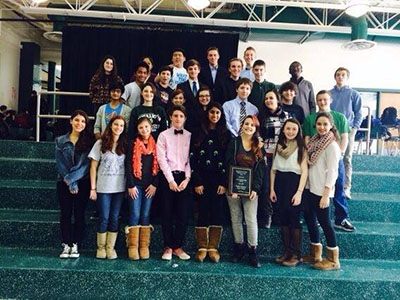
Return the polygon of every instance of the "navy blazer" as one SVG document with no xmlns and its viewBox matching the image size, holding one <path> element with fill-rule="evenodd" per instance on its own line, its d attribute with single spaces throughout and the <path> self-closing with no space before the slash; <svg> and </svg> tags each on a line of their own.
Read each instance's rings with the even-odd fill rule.
<svg viewBox="0 0 400 300">
<path fill-rule="evenodd" d="M 196 103 L 197 105 L 197 100 L 195 96 L 192 91 L 192 89 L 190 85 L 189 80 L 186 81 L 182 83 L 177 86 L 177 89 L 181 89 L 184 93 L 186 102 L 185 101 L 185 106 L 190 107 L 195 107 Z M 201 81 L 199 80 L 198 79 L 199 87 L 198 86 L 199 90 L 202 85 L 203 85 Z"/>
<path fill-rule="evenodd" d="M 199 80 L 205 85 L 210 88 L 213 94 L 215 94 L 216 89 L 219 84 L 226 78 L 229 77 L 229 72 L 224 68 L 220 66 L 218 66 L 215 82 L 215 84 L 212 79 L 211 70 L 209 64 L 205 65 L 207 66 L 201 68 L 201 71 L 199 75 Z"/>
</svg>

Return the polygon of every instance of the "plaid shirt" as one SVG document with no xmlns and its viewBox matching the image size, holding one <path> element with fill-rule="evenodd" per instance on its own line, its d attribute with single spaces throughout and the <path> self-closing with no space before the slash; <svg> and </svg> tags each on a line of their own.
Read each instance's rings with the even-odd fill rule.
<svg viewBox="0 0 400 300">
<path fill-rule="evenodd" d="M 92 103 L 103 104 L 108 103 L 110 98 L 109 89 L 109 84 L 111 80 L 110 76 L 106 76 L 105 78 L 105 82 L 103 83 L 100 79 L 98 74 L 95 74 L 92 78 L 89 85 L 89 99 L 91 99 Z M 124 85 L 123 80 L 117 75 L 115 79 L 119 84 Z"/>
<path fill-rule="evenodd" d="M 288 113 L 282 110 L 281 106 L 278 106 L 277 112 L 271 113 L 267 108 L 262 115 L 261 119 L 260 134 L 263 140 L 264 144 L 264 148 L 266 152 L 267 156 L 271 157 L 274 153 L 280 131 L 283 124 L 289 117 Z"/>
</svg>

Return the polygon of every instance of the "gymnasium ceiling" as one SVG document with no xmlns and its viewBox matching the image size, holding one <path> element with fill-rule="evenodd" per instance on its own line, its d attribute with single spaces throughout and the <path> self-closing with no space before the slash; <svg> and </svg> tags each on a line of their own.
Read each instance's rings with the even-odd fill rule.
<svg viewBox="0 0 400 300">
<path fill-rule="evenodd" d="M 20 18 L 27 20 L 44 31 L 56 30 L 66 24 L 79 23 L 89 25 L 96 25 L 157 27 L 161 29 L 182 28 L 233 31 L 240 32 L 242 40 L 273 40 L 303 42 L 312 36 L 324 35 L 339 36 L 345 36 L 350 34 L 353 19 L 344 13 L 348 0 L 331 0 L 327 1 L 313 0 L 241 0 L 211 1 L 211 5 L 204 10 L 196 11 L 187 4 L 187 0 L 50 0 L 40 4 L 36 4 L 31 0 L 2 0 L 3 8 L 10 9 L 16 12 Z M 399 40 L 400 36 L 400 1 L 381 1 L 367 1 L 370 9 L 366 16 L 369 38 L 374 39 L 385 38 Z"/>
</svg>

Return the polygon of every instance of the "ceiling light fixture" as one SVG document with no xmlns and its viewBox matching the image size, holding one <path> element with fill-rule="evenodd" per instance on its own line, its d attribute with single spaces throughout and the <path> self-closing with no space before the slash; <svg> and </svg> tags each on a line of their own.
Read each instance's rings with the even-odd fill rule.
<svg viewBox="0 0 400 300">
<path fill-rule="evenodd" d="M 188 5 L 196 10 L 201 10 L 209 6 L 210 5 L 210 1 L 208 0 L 188 0 Z"/>
<path fill-rule="evenodd" d="M 345 11 L 346 13 L 347 14 L 353 17 L 358 18 L 366 14 L 369 10 L 369 8 L 368 1 L 364 0 L 352 0 L 348 1 Z"/>
<path fill-rule="evenodd" d="M 31 0 L 31 3 L 34 5 L 40 4 L 45 2 L 49 0 Z"/>
</svg>

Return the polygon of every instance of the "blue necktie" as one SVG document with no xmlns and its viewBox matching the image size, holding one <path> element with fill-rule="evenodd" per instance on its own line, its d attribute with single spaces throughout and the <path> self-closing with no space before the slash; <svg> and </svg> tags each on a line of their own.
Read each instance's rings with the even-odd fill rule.
<svg viewBox="0 0 400 300">
<path fill-rule="evenodd" d="M 194 96 L 196 96 L 198 91 L 196 82 L 194 80 L 192 84 L 192 89 Z"/>
</svg>

